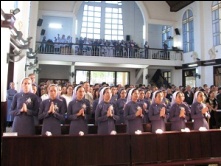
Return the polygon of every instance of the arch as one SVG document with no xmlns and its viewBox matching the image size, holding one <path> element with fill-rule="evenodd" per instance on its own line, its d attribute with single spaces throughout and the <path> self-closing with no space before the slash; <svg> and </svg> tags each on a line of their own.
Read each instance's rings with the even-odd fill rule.
<svg viewBox="0 0 221 166">
<path fill-rule="evenodd" d="M 147 10 L 144 5 L 142 1 L 135 1 L 139 8 L 143 17 L 145 29 L 145 39 L 143 40 L 147 40 L 148 38 L 148 25 L 147 27 L 148 23 L 148 20 L 149 16 L 147 12 Z M 83 2 L 84 1 L 74 1 L 76 2 L 73 8 L 73 12 L 74 16 L 76 16 L 80 7 Z"/>
</svg>

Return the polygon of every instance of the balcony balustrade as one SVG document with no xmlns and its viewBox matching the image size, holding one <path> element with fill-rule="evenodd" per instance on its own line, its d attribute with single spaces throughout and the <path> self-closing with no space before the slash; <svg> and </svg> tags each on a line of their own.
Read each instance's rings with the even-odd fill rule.
<svg viewBox="0 0 221 166">
<path fill-rule="evenodd" d="M 169 49 L 166 51 L 162 49 L 152 48 L 147 49 L 143 48 L 139 48 L 123 46 L 115 46 L 109 45 L 111 46 L 101 45 L 82 44 L 70 43 L 63 43 L 43 42 L 36 42 L 36 48 L 38 53 L 41 54 L 51 54 L 72 55 L 93 56 L 112 57 L 129 58 L 150 59 L 172 60 L 183 60 L 183 51 L 181 50 L 175 50 Z"/>
</svg>

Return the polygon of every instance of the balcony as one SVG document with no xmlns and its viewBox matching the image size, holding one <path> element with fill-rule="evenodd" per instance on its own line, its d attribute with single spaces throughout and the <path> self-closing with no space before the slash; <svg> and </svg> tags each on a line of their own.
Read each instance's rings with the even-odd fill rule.
<svg viewBox="0 0 221 166">
<path fill-rule="evenodd" d="M 102 63 L 119 64 L 119 62 L 123 62 L 125 64 L 131 64 L 163 66 L 182 66 L 183 60 L 183 50 L 170 50 L 164 51 L 163 49 L 151 48 L 147 50 L 143 48 L 128 47 L 121 45 L 117 46 L 109 45 L 110 46 L 102 45 L 81 44 L 71 43 L 64 43 L 42 42 L 36 42 L 36 48 L 39 57 L 41 61 L 56 61 L 54 60 L 60 61 L 79 62 L 83 62 Z M 50 55 L 53 54 L 53 56 Z"/>
</svg>

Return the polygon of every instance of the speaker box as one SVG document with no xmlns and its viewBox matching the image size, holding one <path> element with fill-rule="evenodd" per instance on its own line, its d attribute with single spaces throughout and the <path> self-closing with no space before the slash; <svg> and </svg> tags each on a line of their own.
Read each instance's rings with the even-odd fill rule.
<svg viewBox="0 0 221 166">
<path fill-rule="evenodd" d="M 126 41 L 130 41 L 130 35 L 126 35 Z"/>
<path fill-rule="evenodd" d="M 175 28 L 175 31 L 176 35 L 180 35 L 179 29 L 177 28 Z"/>
<path fill-rule="evenodd" d="M 41 35 L 45 35 L 45 29 L 42 29 L 41 31 Z"/>
<path fill-rule="evenodd" d="M 41 26 L 43 22 L 43 19 L 38 19 L 37 26 Z"/>
</svg>

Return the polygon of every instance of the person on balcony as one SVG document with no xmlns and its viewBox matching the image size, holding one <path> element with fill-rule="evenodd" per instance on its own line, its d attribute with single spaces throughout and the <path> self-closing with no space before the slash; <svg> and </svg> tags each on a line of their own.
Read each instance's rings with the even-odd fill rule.
<svg viewBox="0 0 221 166">
<path fill-rule="evenodd" d="M 169 58 L 168 57 L 168 46 L 165 41 L 163 45 L 164 53 L 164 54 L 162 58 L 165 59 Z"/>
<path fill-rule="evenodd" d="M 148 59 L 148 56 L 149 46 L 147 41 L 146 40 L 144 45 L 145 55 L 145 59 Z"/>
</svg>

